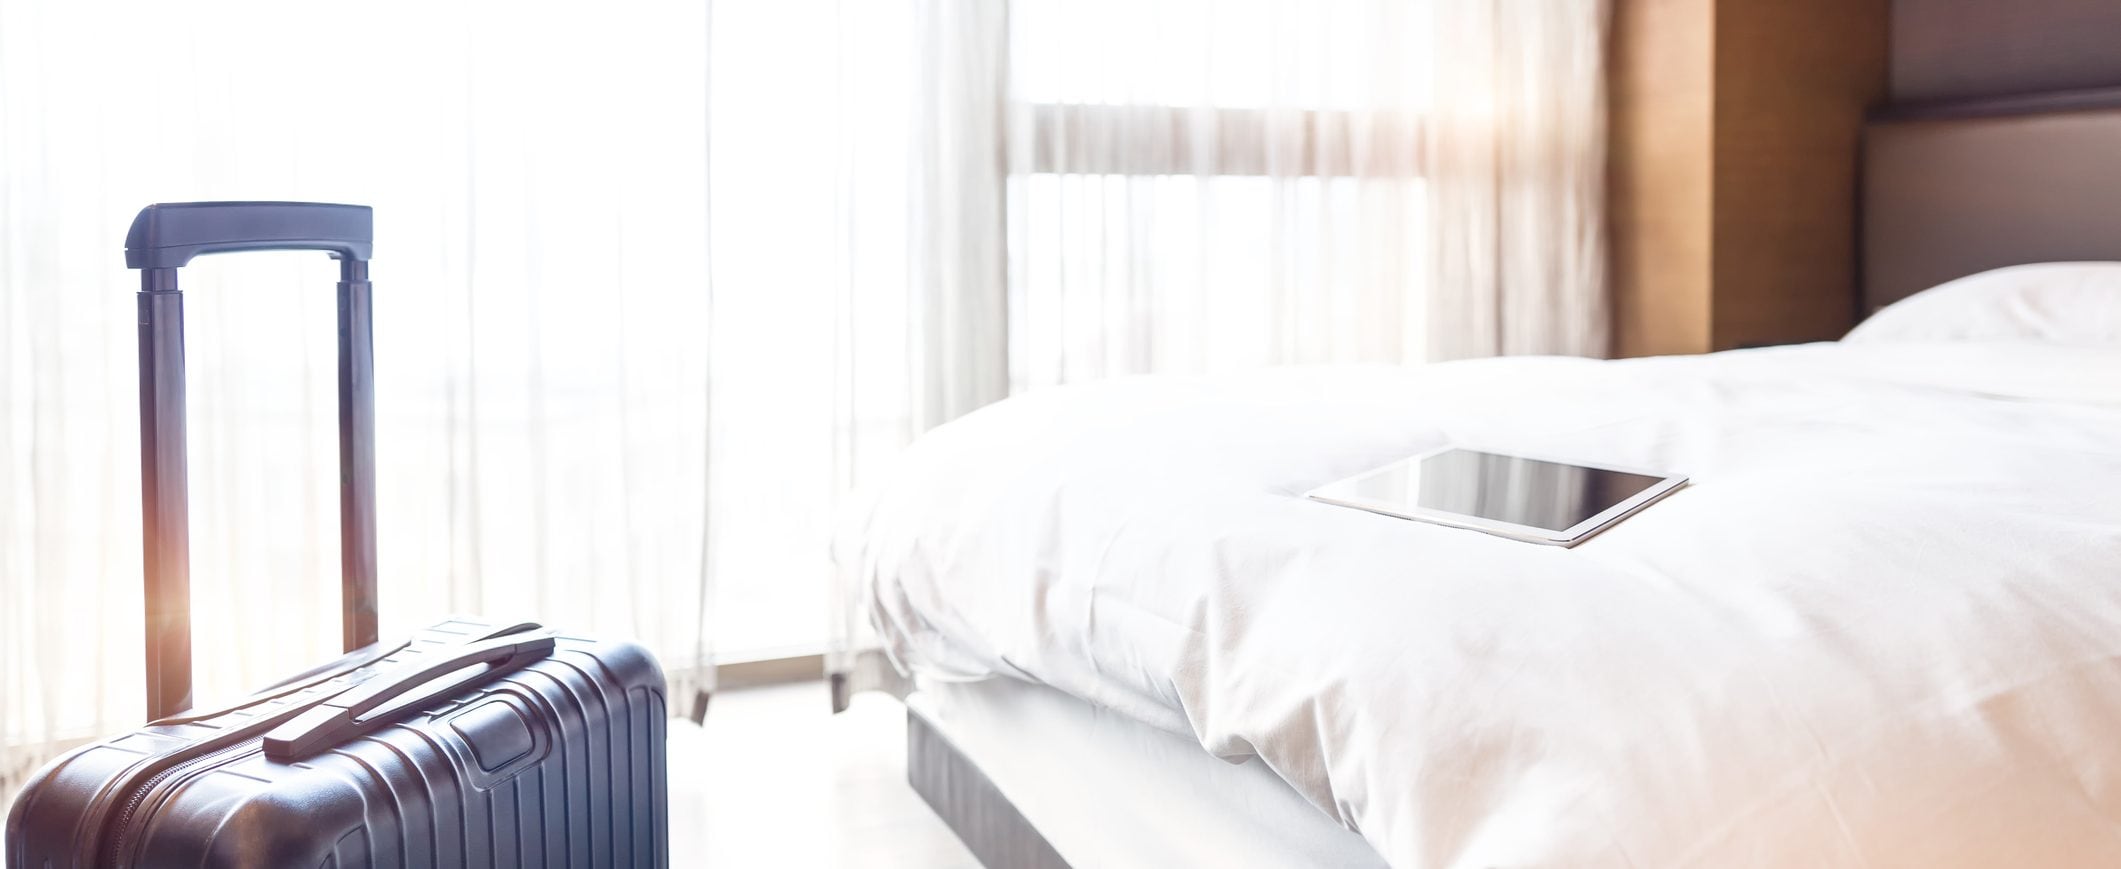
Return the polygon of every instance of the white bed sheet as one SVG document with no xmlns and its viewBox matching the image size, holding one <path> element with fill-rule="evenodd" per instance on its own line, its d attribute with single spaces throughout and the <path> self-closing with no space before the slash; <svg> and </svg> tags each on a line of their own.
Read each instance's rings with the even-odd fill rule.
<svg viewBox="0 0 2121 869">
<path fill-rule="evenodd" d="M 1287 869 L 1311 865 L 1361 869 L 1387 865 L 1364 840 L 1317 810 L 1260 763 L 1227 764 L 1205 753 L 1191 739 L 1154 728 L 1043 686 L 1012 679 L 990 679 L 973 682 L 926 682 L 906 702 L 982 771 L 1074 869 L 1158 869 L 1195 866 L 1223 869 Z"/>
<path fill-rule="evenodd" d="M 1225 759 L 1257 756 L 1305 797 L 1363 835 L 1395 866 L 1830 866 L 2121 865 L 2121 351 L 2035 344 L 1828 344 L 1618 362 L 1512 358 L 1403 369 L 1295 369 L 1231 379 L 1127 379 L 1016 397 L 933 432 L 841 535 L 839 559 L 867 589 L 872 616 L 895 657 L 933 675 L 1017 674 L 1190 738 Z M 1573 550 L 1538 546 L 1305 501 L 1307 488 L 1447 443 L 1691 473 L 1693 484 Z"/>
</svg>

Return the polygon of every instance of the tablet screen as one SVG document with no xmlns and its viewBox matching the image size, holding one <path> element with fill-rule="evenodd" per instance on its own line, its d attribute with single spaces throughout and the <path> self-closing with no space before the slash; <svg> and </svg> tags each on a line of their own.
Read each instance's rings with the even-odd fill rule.
<svg viewBox="0 0 2121 869">
<path fill-rule="evenodd" d="M 1332 500 L 1352 500 L 1381 505 L 1403 505 L 1560 532 L 1583 522 L 1660 482 L 1660 477 L 1453 448 L 1418 459 L 1403 461 L 1322 489 L 1313 494 Z"/>
</svg>

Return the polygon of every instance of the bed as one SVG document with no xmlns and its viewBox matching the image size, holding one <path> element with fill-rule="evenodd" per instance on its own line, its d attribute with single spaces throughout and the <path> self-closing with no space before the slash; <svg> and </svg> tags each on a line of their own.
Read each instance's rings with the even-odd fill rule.
<svg viewBox="0 0 2121 869">
<path fill-rule="evenodd" d="M 1512 357 L 1415 368 L 1286 369 L 1238 377 L 1122 379 L 1016 397 L 931 432 L 838 543 L 889 653 L 919 677 L 909 705 L 909 776 L 988 866 L 1350 865 L 1453 866 L 2121 865 L 2121 394 L 2121 265 L 1992 268 L 2051 260 L 2121 260 L 2121 171 L 2102 156 L 2121 149 L 2121 108 L 2043 103 L 1880 119 L 1866 151 L 1866 307 L 1883 310 L 1841 342 L 1623 361 Z M 1541 547 L 1305 501 L 1308 488 L 1447 443 L 1691 474 L 1693 484 L 1573 550 Z"/>
</svg>

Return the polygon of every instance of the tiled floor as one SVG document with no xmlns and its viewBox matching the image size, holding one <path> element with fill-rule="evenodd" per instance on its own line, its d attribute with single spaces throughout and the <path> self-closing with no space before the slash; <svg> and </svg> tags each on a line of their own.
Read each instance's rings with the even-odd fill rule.
<svg viewBox="0 0 2121 869">
<path fill-rule="evenodd" d="M 904 708 L 886 695 L 859 695 L 848 713 L 830 715 L 826 688 L 820 682 L 723 692 L 714 697 L 704 728 L 674 720 L 669 741 L 673 867 L 921 867 L 925 869 L 978 869 L 978 864 L 905 782 Z"/>
</svg>

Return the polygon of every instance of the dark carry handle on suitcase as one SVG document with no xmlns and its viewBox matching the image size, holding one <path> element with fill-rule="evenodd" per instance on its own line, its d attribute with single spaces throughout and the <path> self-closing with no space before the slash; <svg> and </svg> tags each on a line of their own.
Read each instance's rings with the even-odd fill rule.
<svg viewBox="0 0 2121 869">
<path fill-rule="evenodd" d="M 338 294 L 338 424 L 344 650 L 352 652 L 377 643 L 372 311 L 368 264 L 372 251 L 372 210 L 367 206 L 292 202 L 206 202 L 150 205 L 137 215 L 126 238 L 126 264 L 142 273 L 138 305 L 148 718 L 158 720 L 190 707 L 192 677 L 189 604 L 188 495 L 183 303 L 177 272 L 199 254 L 268 250 L 320 250 L 341 261 Z"/>
<path fill-rule="evenodd" d="M 276 202 L 155 204 L 140 212 L 127 236 L 126 264 L 143 272 L 138 307 L 140 362 L 149 725 L 58 757 L 29 780 L 6 815 L 7 867 L 257 866 L 668 865 L 665 679 L 652 656 L 636 645 L 540 632 L 537 625 L 455 618 L 422 630 L 402 645 L 377 644 L 370 257 L 372 216 L 365 206 Z M 343 635 L 349 653 L 222 710 L 174 714 L 190 705 L 183 309 L 176 271 L 200 253 L 284 249 L 327 251 L 341 261 L 338 289 Z"/>
</svg>

